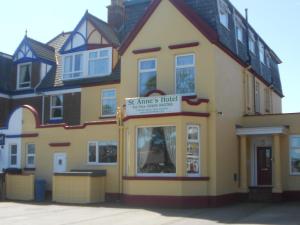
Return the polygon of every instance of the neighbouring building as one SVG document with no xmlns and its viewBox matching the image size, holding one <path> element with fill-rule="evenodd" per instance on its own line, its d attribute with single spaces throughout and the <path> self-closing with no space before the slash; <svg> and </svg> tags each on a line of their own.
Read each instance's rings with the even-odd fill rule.
<svg viewBox="0 0 300 225">
<path fill-rule="evenodd" d="M 25 36 L 12 57 L 0 52 L 0 126 L 0 169 L 17 168 L 47 181 L 47 191 L 53 191 L 53 174 L 66 173 L 73 171 L 106 170 L 105 193 L 107 199 L 120 199 L 127 203 L 134 204 L 192 207 L 215 206 L 243 199 L 300 199 L 300 114 L 282 114 L 282 103 L 283 94 L 278 66 L 282 62 L 279 58 L 246 20 L 228 0 L 112 0 L 108 10 L 108 23 L 86 12 L 73 31 L 59 34 L 47 43 L 42 43 Z"/>
</svg>

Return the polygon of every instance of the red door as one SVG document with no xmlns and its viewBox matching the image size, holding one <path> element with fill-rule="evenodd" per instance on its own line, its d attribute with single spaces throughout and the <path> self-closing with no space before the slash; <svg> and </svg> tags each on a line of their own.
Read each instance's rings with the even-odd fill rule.
<svg viewBox="0 0 300 225">
<path fill-rule="evenodd" d="M 258 147 L 257 150 L 257 167 L 258 181 L 258 185 L 272 185 L 272 148 L 270 147 Z"/>
</svg>

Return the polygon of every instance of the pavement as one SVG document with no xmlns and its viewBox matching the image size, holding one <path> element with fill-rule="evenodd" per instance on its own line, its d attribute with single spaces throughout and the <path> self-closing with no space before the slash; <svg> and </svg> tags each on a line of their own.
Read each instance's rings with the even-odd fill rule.
<svg viewBox="0 0 300 225">
<path fill-rule="evenodd" d="M 274 204 L 248 203 L 238 204 L 217 208 L 195 209 L 162 209 L 132 208 L 124 205 L 116 204 L 91 205 L 87 206 L 61 205 L 49 203 L 41 203 L 43 204 L 32 203 L 0 202 L 0 225 L 116 225 L 167 225 L 171 224 L 178 225 L 194 225 L 199 224 L 203 225 L 222 224 L 248 225 L 255 224 L 266 224 L 275 225 L 279 224 L 286 225 L 300 225 L 300 202 L 296 203 L 282 203 Z"/>
</svg>

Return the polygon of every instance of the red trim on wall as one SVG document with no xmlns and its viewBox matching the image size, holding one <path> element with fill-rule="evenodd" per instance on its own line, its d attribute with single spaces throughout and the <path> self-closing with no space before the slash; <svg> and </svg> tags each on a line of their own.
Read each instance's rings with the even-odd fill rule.
<svg viewBox="0 0 300 225">
<path fill-rule="evenodd" d="M 150 118 L 166 117 L 179 116 L 186 116 L 203 117 L 209 117 L 210 114 L 208 113 L 189 112 L 180 112 L 178 113 L 172 113 L 160 114 L 146 115 L 128 116 L 123 119 L 124 122 L 133 119 Z"/>
<path fill-rule="evenodd" d="M 234 193 L 224 195 L 216 196 L 164 196 L 142 195 L 128 195 L 124 194 L 122 197 L 123 202 L 130 205 L 139 206 L 144 206 L 148 207 L 151 206 L 158 207 L 181 208 L 192 208 L 213 207 L 217 207 L 237 202 L 239 201 L 238 194 Z"/>
<path fill-rule="evenodd" d="M 49 146 L 52 147 L 66 147 L 71 145 L 71 143 L 69 142 L 59 142 L 61 143 L 57 142 L 59 143 L 49 143 Z"/>
<path fill-rule="evenodd" d="M 123 55 L 129 46 L 138 34 L 139 32 L 144 26 L 153 13 L 161 2 L 161 0 L 153 0 L 152 2 L 146 11 L 143 17 L 142 17 L 134 28 L 133 31 L 131 31 L 127 37 L 121 45 L 120 50 L 119 48 L 120 55 Z"/>
<path fill-rule="evenodd" d="M 28 133 L 24 134 L 21 134 L 20 137 L 25 138 L 30 138 L 37 137 L 40 135 L 37 133 Z"/>
<path fill-rule="evenodd" d="M 151 180 L 156 181 L 154 180 L 167 181 L 209 181 L 209 177 L 164 177 L 146 176 L 123 176 L 123 180 Z"/>
<path fill-rule="evenodd" d="M 155 47 L 157 48 L 152 48 L 140 49 L 131 51 L 134 53 L 132 54 L 140 54 L 153 52 L 157 52 L 161 50 L 161 47 Z"/>
<path fill-rule="evenodd" d="M 165 95 L 166 95 L 166 93 L 160 90 L 156 89 L 157 90 L 153 90 L 149 92 L 144 96 L 147 97 L 148 97 L 154 94 Z"/>
<path fill-rule="evenodd" d="M 198 42 L 193 42 L 189 43 L 185 43 L 173 45 L 168 46 L 170 50 L 179 49 L 186 48 L 199 46 L 201 44 Z"/>
</svg>

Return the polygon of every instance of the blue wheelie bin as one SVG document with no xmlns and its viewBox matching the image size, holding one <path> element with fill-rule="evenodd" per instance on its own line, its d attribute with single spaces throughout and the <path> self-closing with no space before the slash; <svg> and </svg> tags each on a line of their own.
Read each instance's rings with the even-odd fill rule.
<svg viewBox="0 0 300 225">
<path fill-rule="evenodd" d="M 44 201 L 45 201 L 46 183 L 46 181 L 44 180 L 38 179 L 36 180 L 35 181 L 35 200 L 39 202 Z"/>
</svg>

